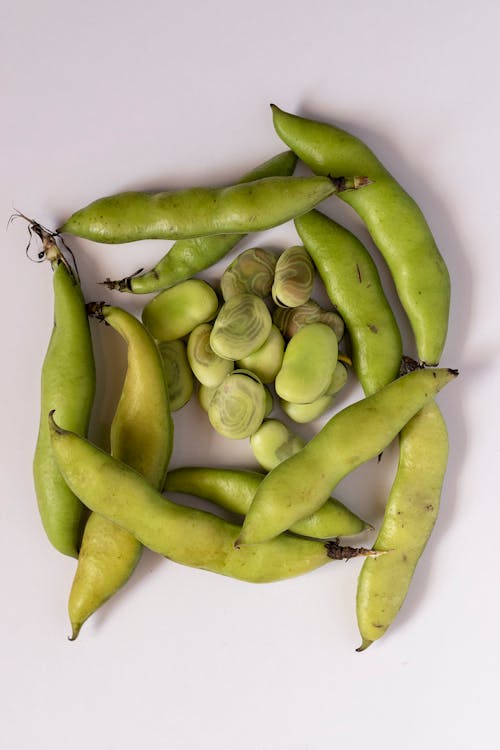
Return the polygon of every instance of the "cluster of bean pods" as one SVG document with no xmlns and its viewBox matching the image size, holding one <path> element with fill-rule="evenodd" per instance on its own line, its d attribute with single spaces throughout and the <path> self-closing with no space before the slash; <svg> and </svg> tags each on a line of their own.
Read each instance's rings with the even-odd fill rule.
<svg viewBox="0 0 500 750">
<path fill-rule="evenodd" d="M 290 150 L 277 155 L 228 188 L 196 188 L 165 193 L 123 193 L 98 200 L 73 214 L 54 233 L 31 221 L 30 229 L 42 242 L 41 256 L 52 263 L 54 286 L 54 326 L 42 373 L 41 418 L 34 462 L 35 487 L 41 518 L 50 542 L 61 552 L 79 560 L 68 601 L 73 640 L 85 621 L 130 579 L 144 546 L 176 562 L 252 582 L 271 582 L 305 573 L 333 560 L 364 556 L 357 590 L 357 615 L 363 650 L 382 636 L 394 620 L 406 596 L 417 563 L 436 521 L 448 454 L 448 431 L 434 397 L 458 372 L 438 365 L 447 335 L 450 289 L 448 272 L 421 210 L 363 142 L 337 127 L 286 113 L 273 105 L 274 129 Z M 177 240 L 151 271 L 105 282 L 109 288 L 129 294 L 159 292 L 143 309 L 141 321 L 121 307 L 83 300 L 77 274 L 64 248 L 63 233 L 109 244 L 154 238 Z M 261 471 L 198 467 L 168 468 L 174 442 L 172 412 L 183 407 L 192 395 L 195 383 L 211 424 L 224 438 L 248 439 Z M 380 455 L 397 436 L 401 457 L 374 548 L 340 545 L 338 538 L 353 536 L 371 527 L 331 495 L 340 481 L 362 464 Z M 104 321 L 125 340 L 128 352 L 126 377 L 111 427 L 109 454 L 86 439 L 96 380 L 88 317 Z M 350 232 L 319 211 L 316 206 L 334 193 L 360 215 L 388 266 L 414 333 L 418 362 L 404 357 L 400 333 L 375 265 L 364 245 Z M 299 241 L 279 255 L 256 247 L 238 254 L 220 278 L 220 293 L 195 275 L 224 258 L 246 234 L 294 221 Z M 270 419 L 275 391 L 284 414 L 298 422 L 311 421 L 331 407 L 352 366 L 365 397 L 332 415 L 307 443 L 279 419 Z M 183 492 L 207 499 L 234 514 L 235 522 L 175 502 L 163 493 Z M 325 311 L 311 298 L 316 270 L 333 307 Z M 314 174 L 308 178 L 293 176 L 298 157 Z"/>
</svg>

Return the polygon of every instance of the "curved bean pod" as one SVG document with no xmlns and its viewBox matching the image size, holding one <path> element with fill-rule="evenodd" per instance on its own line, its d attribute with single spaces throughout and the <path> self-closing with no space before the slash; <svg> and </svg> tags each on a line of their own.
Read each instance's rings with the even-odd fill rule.
<svg viewBox="0 0 500 750">
<path fill-rule="evenodd" d="M 204 467 L 183 467 L 172 470 L 168 473 L 164 489 L 168 492 L 177 492 L 194 495 L 211 501 L 236 514 L 244 516 L 250 507 L 254 496 L 265 475 L 258 472 Z M 299 535 L 324 539 L 354 535 L 366 530 L 369 526 L 348 509 L 338 500 L 330 498 L 315 514 L 293 525 L 290 530 Z"/>
<path fill-rule="evenodd" d="M 34 483 L 40 515 L 46 533 L 53 546 L 64 554 L 77 558 L 87 514 L 87 510 L 65 483 L 53 459 L 46 416 L 49 410 L 56 408 L 62 424 L 79 433 L 86 435 L 88 428 L 95 390 L 95 369 L 90 330 L 84 300 L 79 284 L 56 244 L 54 236 L 35 224 L 30 229 L 42 239 L 45 257 L 51 262 L 53 273 L 54 311 L 54 324 L 48 348 L 44 359 L 41 378 L 41 417 L 33 464 Z"/>
<path fill-rule="evenodd" d="M 354 136 L 334 126 L 289 114 L 272 105 L 274 125 L 279 136 L 315 173 L 324 175 L 342 172 L 346 174 L 363 173 L 373 181 L 364 190 L 356 193 L 343 193 L 340 197 L 355 209 L 365 223 L 375 243 L 385 259 L 393 277 L 399 297 L 413 329 L 420 361 L 430 365 L 438 364 L 444 347 L 447 332 L 450 298 L 450 281 L 447 268 L 421 210 L 365 144 Z"/>
<path fill-rule="evenodd" d="M 277 226 L 311 209 L 318 203 L 336 192 L 361 187 L 366 184 L 365 178 L 295 177 L 268 177 L 248 183 L 222 188 L 192 188 L 185 190 L 158 193 L 126 192 L 100 199 L 71 215 L 58 231 L 102 243 L 124 243 L 148 239 L 181 239 L 230 233 L 245 234 Z"/>
<path fill-rule="evenodd" d="M 295 226 L 321 277 L 329 297 L 342 317 L 349 332 L 351 342 L 353 367 L 366 395 L 370 395 L 397 377 L 402 358 L 402 342 L 398 326 L 382 287 L 377 269 L 368 252 L 359 240 L 349 231 L 317 211 L 313 211 L 295 220 Z"/>
<path fill-rule="evenodd" d="M 145 546 L 178 563 L 253 582 L 269 582 L 297 576 L 320 567 L 330 560 L 373 554 L 370 550 L 339 547 L 336 543 L 326 543 L 284 535 L 258 547 L 239 550 L 234 549 L 234 540 L 240 531 L 240 527 L 226 522 L 206 512 L 179 506 L 168 500 L 135 471 L 74 433 L 62 429 L 55 423 L 51 412 L 49 419 L 52 449 L 58 466 L 67 483 L 88 508 L 126 529 Z"/>
<path fill-rule="evenodd" d="M 110 438 L 112 454 L 138 471 L 153 485 L 159 489 L 163 486 L 173 445 L 173 428 L 162 361 L 154 341 L 148 332 L 136 318 L 120 308 L 101 304 L 91 304 L 88 309 L 94 316 L 104 320 L 124 338 L 127 344 L 127 370 L 119 402 L 112 422 Z M 76 638 L 84 622 L 128 581 L 140 558 L 142 546 L 135 536 L 101 515 L 92 512 L 85 528 L 76 572 L 70 594 L 68 606 L 72 630 L 71 641 Z"/>
<path fill-rule="evenodd" d="M 279 465 L 268 474 L 259 487 L 243 525 L 242 533 L 236 544 L 255 544 L 274 537 L 299 520 L 315 512 L 342 479 L 357 467 L 382 453 L 409 420 L 449 382 L 457 376 L 457 370 L 441 369 L 421 369 L 410 373 L 385 386 L 374 394 L 351 405 L 334 415 L 303 449 Z"/>
<path fill-rule="evenodd" d="M 192 238 L 175 242 L 167 253 L 154 268 L 147 272 L 128 277 L 117 281 L 106 280 L 108 288 L 139 294 L 156 292 L 174 285 L 191 277 L 221 260 L 244 236 L 240 234 L 225 234 L 206 237 Z M 285 151 L 272 158 L 245 175 L 240 182 L 244 183 L 267 177 L 278 176 L 291 176 L 295 169 L 297 158 L 291 151 Z"/>
<path fill-rule="evenodd" d="M 356 651 L 364 650 L 383 635 L 394 620 L 405 598 L 417 564 L 432 531 L 438 514 L 442 486 L 446 469 L 448 452 L 448 440 L 445 422 L 435 402 L 431 401 L 410 420 L 400 433 L 400 456 L 396 477 L 390 493 L 383 520 L 374 548 L 391 552 L 372 561 L 375 565 L 363 564 L 358 581 L 357 598 L 357 618 L 363 644 Z"/>
</svg>

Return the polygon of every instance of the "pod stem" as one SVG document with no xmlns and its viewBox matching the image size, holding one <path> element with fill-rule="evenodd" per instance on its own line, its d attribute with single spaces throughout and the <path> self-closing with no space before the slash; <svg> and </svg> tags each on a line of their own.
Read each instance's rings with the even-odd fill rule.
<svg viewBox="0 0 500 750">
<path fill-rule="evenodd" d="M 42 248 L 37 254 L 36 262 L 49 261 L 53 269 L 57 264 L 62 263 L 75 281 L 79 282 L 79 277 L 74 254 L 57 232 L 52 231 L 42 225 L 38 222 L 28 217 L 18 210 L 9 218 L 9 224 L 17 218 L 25 220 L 28 224 L 29 240 L 26 249 L 26 256 L 32 260 L 35 260 L 29 254 L 33 237 L 33 235 L 37 236 L 41 242 Z M 59 240 L 70 255 L 73 263 L 73 268 L 69 263 L 56 241 Z"/>
<path fill-rule="evenodd" d="M 329 174 L 328 176 L 334 187 L 334 192 L 338 193 L 347 191 L 348 190 L 357 190 L 373 183 L 371 179 L 366 176 L 357 176 L 349 177 L 341 176 L 337 177 Z"/>
<path fill-rule="evenodd" d="M 99 302 L 93 301 L 86 304 L 86 309 L 88 317 L 93 317 L 100 321 L 105 321 L 105 316 L 103 310 L 107 305 L 107 303 L 103 301 Z"/>
<path fill-rule="evenodd" d="M 327 551 L 327 556 L 334 560 L 348 560 L 360 556 L 368 557 L 369 556 L 376 557 L 382 554 L 385 554 L 385 551 L 381 551 L 359 547 L 360 548 L 340 545 L 338 538 L 325 543 L 325 547 Z"/>
</svg>

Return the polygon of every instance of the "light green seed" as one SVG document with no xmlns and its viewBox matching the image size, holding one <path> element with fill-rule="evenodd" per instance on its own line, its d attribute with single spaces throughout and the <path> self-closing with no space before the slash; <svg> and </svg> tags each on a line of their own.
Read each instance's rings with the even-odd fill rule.
<svg viewBox="0 0 500 750">
<path fill-rule="evenodd" d="M 285 342 L 283 337 L 277 326 L 272 325 L 269 336 L 261 347 L 247 356 L 238 360 L 238 366 L 242 368 L 250 370 L 256 374 L 263 383 L 272 383 L 275 379 L 281 367 L 285 348 Z"/>
<path fill-rule="evenodd" d="M 309 255 L 303 246 L 293 246 L 284 251 L 279 257 L 276 266 L 272 291 L 273 300 L 279 307 L 297 307 L 308 301 L 313 288 L 315 271 L 313 263 Z"/>
<path fill-rule="evenodd" d="M 193 375 L 188 362 L 185 343 L 181 340 L 168 341 L 160 342 L 158 346 L 163 362 L 168 388 L 171 411 L 177 411 L 183 407 L 190 399 L 193 393 L 194 383 Z"/>
<path fill-rule="evenodd" d="M 208 323 L 198 325 L 190 334 L 187 345 L 187 356 L 192 372 L 200 383 L 209 387 L 216 387 L 222 382 L 224 378 L 234 367 L 234 361 L 221 358 L 214 352 L 210 345 L 210 338 L 213 326 Z"/>
<path fill-rule="evenodd" d="M 280 398 L 293 403 L 311 403 L 325 394 L 331 382 L 337 361 L 338 353 L 338 344 L 337 339 L 331 328 L 322 323 L 313 323 L 300 329 L 289 342 L 284 354 L 282 366 L 276 377 L 275 384 L 276 392 Z"/>
<path fill-rule="evenodd" d="M 160 341 L 170 341 L 182 338 L 191 332 L 197 325 L 211 320 L 216 316 L 219 305 L 219 301 L 215 292 L 208 283 L 200 279 L 190 279 L 163 291 L 150 301 L 143 309 L 142 318 L 144 324 L 155 338 Z"/>
<path fill-rule="evenodd" d="M 214 323 L 210 339 L 210 344 L 214 352 L 223 358 L 233 360 L 240 360 L 254 352 L 264 344 L 271 332 L 272 322 L 270 314 L 263 300 L 255 295 L 247 293 L 235 295 L 223 304 Z"/>
</svg>

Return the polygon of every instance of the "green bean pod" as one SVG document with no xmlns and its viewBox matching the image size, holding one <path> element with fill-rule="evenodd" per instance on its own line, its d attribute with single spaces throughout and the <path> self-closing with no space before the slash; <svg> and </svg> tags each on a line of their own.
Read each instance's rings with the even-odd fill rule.
<svg viewBox="0 0 500 750">
<path fill-rule="evenodd" d="M 234 541 L 240 531 L 240 527 L 226 522 L 206 512 L 177 505 L 168 500 L 137 472 L 74 433 L 62 429 L 55 423 L 51 413 L 49 419 L 52 449 L 57 464 L 68 485 L 88 508 L 127 530 L 146 547 L 178 563 L 207 570 L 249 582 L 270 582 L 297 576 L 320 567 L 332 559 L 346 559 L 353 556 L 374 554 L 368 550 L 339 547 L 336 543 L 327 543 L 285 535 L 257 547 L 238 550 L 234 549 Z"/>
<path fill-rule="evenodd" d="M 58 231 L 98 242 L 116 244 L 148 239 L 182 239 L 231 233 L 244 234 L 274 227 L 310 210 L 317 204 L 336 192 L 364 187 L 366 180 L 362 177 L 337 178 L 323 177 L 279 177 L 264 178 L 223 188 L 209 188 L 197 187 L 184 190 L 156 193 L 126 192 L 99 199 L 71 215 Z"/>
<path fill-rule="evenodd" d="M 194 495 L 209 500 L 238 515 L 244 516 L 248 510 L 264 475 L 257 472 L 240 470 L 203 467 L 185 467 L 174 469 L 168 473 L 164 490 L 168 492 L 177 492 Z M 368 525 L 337 500 L 330 498 L 314 515 L 295 524 L 290 530 L 296 534 L 313 538 L 325 539 L 358 534 L 367 529 Z"/>
<path fill-rule="evenodd" d="M 35 224 L 30 229 L 42 239 L 45 257 L 51 262 L 53 273 L 54 309 L 54 324 L 48 348 L 44 359 L 41 378 L 41 415 L 33 465 L 34 484 L 41 519 L 47 536 L 54 547 L 62 553 L 77 558 L 87 514 L 87 510 L 67 486 L 58 469 L 52 455 L 47 419 L 48 410 L 57 408 L 61 424 L 83 435 L 87 434 L 95 390 L 95 369 L 90 330 L 83 296 L 78 282 L 56 244 L 54 237 Z"/>
<path fill-rule="evenodd" d="M 447 332 L 450 300 L 450 281 L 447 268 L 420 208 L 361 140 L 335 126 L 289 114 L 272 105 L 274 125 L 279 136 L 315 173 L 325 175 L 342 173 L 349 174 L 362 172 L 373 182 L 362 191 L 342 193 L 340 197 L 356 211 L 365 223 L 372 238 L 382 254 L 391 272 L 400 299 L 413 329 L 419 358 L 423 363 L 435 365 L 439 362 L 444 346 Z"/>
<path fill-rule="evenodd" d="M 116 281 L 107 280 L 105 283 L 112 289 L 139 294 L 156 292 L 174 285 L 189 278 L 220 261 L 243 238 L 243 234 L 224 234 L 215 236 L 192 238 L 175 242 L 167 253 L 156 265 L 153 269 L 145 273 L 141 273 Z M 292 176 L 298 158 L 290 151 L 285 151 L 270 159 L 248 173 L 241 179 L 241 183 L 249 182 L 266 177 L 279 176 Z"/>
<path fill-rule="evenodd" d="M 295 225 L 298 233 L 313 260 L 331 301 L 335 305 L 346 324 L 351 342 L 353 367 L 366 395 L 371 394 L 398 376 L 402 354 L 402 342 L 398 326 L 382 287 L 377 269 L 368 252 L 353 234 L 319 212 L 313 211 L 296 220 Z"/>
<path fill-rule="evenodd" d="M 419 369 L 392 382 L 378 391 L 335 414 L 302 450 L 279 465 L 268 474 L 259 487 L 245 520 L 238 544 L 255 544 L 274 537 L 299 520 L 315 512 L 344 477 L 363 463 L 381 454 L 410 419 L 449 382 L 457 376 L 457 370 L 441 369 Z"/>
<path fill-rule="evenodd" d="M 389 552 L 376 560 L 382 565 L 363 565 L 358 581 L 357 598 L 357 620 L 363 642 L 357 651 L 364 650 L 385 633 L 394 620 L 407 594 L 416 566 L 430 536 L 438 514 L 442 487 L 446 469 L 448 453 L 448 441 L 446 425 L 436 402 L 431 401 L 411 419 L 401 432 L 399 440 L 400 454 L 396 477 L 390 493 L 383 520 L 374 548 Z"/>
<path fill-rule="evenodd" d="M 112 423 L 110 435 L 111 451 L 113 455 L 139 472 L 154 486 L 159 489 L 163 486 L 173 446 L 173 427 L 162 360 L 152 337 L 135 317 L 118 307 L 93 303 L 88 311 L 114 328 L 127 342 L 127 371 L 120 398 Z M 72 630 L 71 641 L 77 637 L 84 622 L 128 581 L 140 558 L 142 547 L 134 535 L 97 513 L 91 513 L 85 528 L 78 563 L 70 594 L 68 607 Z"/>
</svg>

